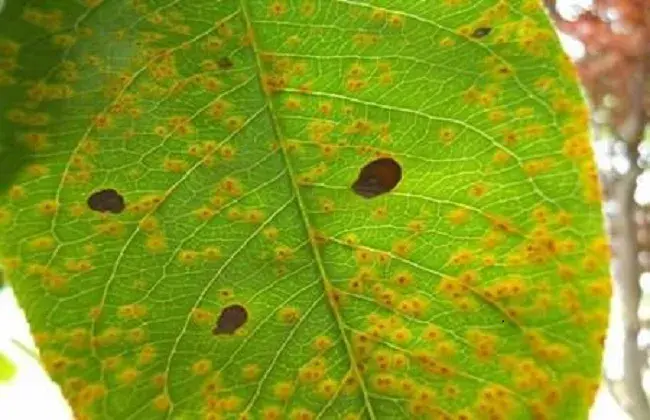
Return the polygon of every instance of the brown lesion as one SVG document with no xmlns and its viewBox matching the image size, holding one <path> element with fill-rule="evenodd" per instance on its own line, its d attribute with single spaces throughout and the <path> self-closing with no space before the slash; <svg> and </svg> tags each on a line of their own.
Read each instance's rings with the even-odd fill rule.
<svg viewBox="0 0 650 420">
<path fill-rule="evenodd" d="M 90 195 L 87 200 L 87 204 L 90 209 L 102 213 L 110 212 L 114 214 L 118 214 L 124 211 L 126 206 L 124 197 L 114 189 L 110 188 L 108 189 L 103 189 L 95 192 Z"/>
<path fill-rule="evenodd" d="M 364 166 L 359 173 L 358 177 L 352 185 L 352 190 L 358 195 L 364 198 L 370 199 L 389 192 L 393 190 L 402 179 L 402 169 L 399 163 L 390 157 L 382 157 L 371 162 Z"/>
<path fill-rule="evenodd" d="M 222 310 L 217 321 L 216 325 L 213 330 L 213 335 L 232 335 L 248 321 L 248 312 L 246 308 L 239 304 L 235 304 L 226 307 Z"/>
</svg>

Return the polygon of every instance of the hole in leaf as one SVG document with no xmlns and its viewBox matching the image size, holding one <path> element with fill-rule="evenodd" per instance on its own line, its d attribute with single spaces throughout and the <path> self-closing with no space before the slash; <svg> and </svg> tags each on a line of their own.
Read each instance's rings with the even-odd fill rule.
<svg viewBox="0 0 650 420">
<path fill-rule="evenodd" d="M 218 63 L 217 63 L 220 69 L 229 69 L 233 67 L 234 65 L 233 61 L 229 58 L 227 57 L 223 57 L 218 60 Z"/>
<path fill-rule="evenodd" d="M 492 28 L 488 27 L 482 27 L 478 28 L 473 32 L 471 36 L 475 38 L 482 38 L 486 36 L 491 32 Z"/>
<path fill-rule="evenodd" d="M 105 189 L 92 193 L 87 200 L 88 207 L 92 210 L 104 213 L 109 212 L 116 214 L 121 213 L 125 208 L 125 202 L 123 196 L 118 193 L 115 189 Z"/>
<path fill-rule="evenodd" d="M 395 188 L 402 178 L 402 171 L 400 166 L 393 158 L 380 158 L 369 163 L 362 168 L 357 179 L 352 185 L 352 190 L 358 195 L 365 198 L 372 198 L 389 192 Z"/>
<path fill-rule="evenodd" d="M 214 335 L 228 334 L 232 334 L 246 323 L 248 316 L 247 310 L 242 305 L 234 304 L 236 305 L 231 305 L 223 309 L 217 321 L 217 324 L 213 330 Z"/>
</svg>

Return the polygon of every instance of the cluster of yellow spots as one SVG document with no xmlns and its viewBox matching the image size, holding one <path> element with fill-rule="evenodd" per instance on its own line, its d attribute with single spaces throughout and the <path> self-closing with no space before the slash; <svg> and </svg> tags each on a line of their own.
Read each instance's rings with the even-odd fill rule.
<svg viewBox="0 0 650 420">
<path fill-rule="evenodd" d="M 70 83 L 78 81 L 80 77 L 76 61 L 64 60 L 60 64 L 60 69 L 57 74 L 58 78 L 65 82 L 70 82 Z"/>
<path fill-rule="evenodd" d="M 523 165 L 523 170 L 529 177 L 533 177 L 538 175 L 543 174 L 553 169 L 554 164 L 554 160 L 550 158 L 541 158 L 527 161 Z"/>
<path fill-rule="evenodd" d="M 472 345 L 476 357 L 480 360 L 488 360 L 495 356 L 497 351 L 496 344 L 497 346 L 498 337 L 494 334 L 476 329 L 471 329 L 466 334 L 467 341 Z"/>
<path fill-rule="evenodd" d="M 25 190 L 22 186 L 14 185 L 8 190 L 7 194 L 10 199 L 15 201 L 20 199 L 25 198 L 26 194 Z"/>
<path fill-rule="evenodd" d="M 456 138 L 457 134 L 455 128 L 451 127 L 444 127 L 440 129 L 439 133 L 439 137 L 443 144 L 448 145 Z"/>
<path fill-rule="evenodd" d="M 485 182 L 480 181 L 472 184 L 468 189 L 468 194 L 471 198 L 478 199 L 484 196 L 488 193 L 490 188 Z"/>
<path fill-rule="evenodd" d="M 327 365 L 326 361 L 323 357 L 317 356 L 301 367 L 298 372 L 298 378 L 300 382 L 304 384 L 315 383 L 323 379 L 326 373 Z"/>
<path fill-rule="evenodd" d="M 355 259 L 357 263 L 362 265 L 367 264 L 372 264 L 376 257 L 376 253 L 370 250 L 363 248 L 357 248 L 355 251 Z"/>
<path fill-rule="evenodd" d="M 312 348 L 318 352 L 324 352 L 328 350 L 333 346 L 333 342 L 331 338 L 328 336 L 318 336 L 313 340 L 312 347 Z"/>
<path fill-rule="evenodd" d="M 351 344 L 354 354 L 361 360 L 370 355 L 372 351 L 376 346 L 377 340 L 374 336 L 368 333 L 362 332 L 356 332 L 352 334 Z"/>
<path fill-rule="evenodd" d="M 178 158 L 168 158 L 163 159 L 163 169 L 165 172 L 169 172 L 181 174 L 186 172 L 190 165 L 186 160 Z"/>
<path fill-rule="evenodd" d="M 461 248 L 452 254 L 449 259 L 449 264 L 458 266 L 462 266 L 467 265 L 471 263 L 475 260 L 475 254 L 472 250 Z"/>
<path fill-rule="evenodd" d="M 588 160 L 582 163 L 580 167 L 580 177 L 583 184 L 585 197 L 590 203 L 602 203 L 602 195 L 601 186 L 599 182 L 598 170 L 594 161 Z"/>
<path fill-rule="evenodd" d="M 43 286 L 50 291 L 61 291 L 67 286 L 69 279 L 64 275 L 60 273 L 55 269 L 38 264 L 30 264 L 25 271 L 28 276 L 36 276 L 40 279 Z"/>
<path fill-rule="evenodd" d="M 248 364 L 243 366 L 241 370 L 241 374 L 242 378 L 246 381 L 253 381 L 257 380 L 262 372 L 260 365 L 256 364 Z"/>
<path fill-rule="evenodd" d="M 109 346 L 117 344 L 122 337 L 129 343 L 134 344 L 141 344 L 146 340 L 148 335 L 145 329 L 141 327 L 133 328 L 125 331 L 115 327 L 110 327 L 104 331 L 98 336 L 91 338 L 91 343 L 94 347 L 101 346 Z"/>
<path fill-rule="evenodd" d="M 64 15 L 63 11 L 57 10 L 46 11 L 32 7 L 26 7 L 23 12 L 22 19 L 33 25 L 44 29 L 49 32 L 55 32 L 60 30 L 63 23 Z"/>
<path fill-rule="evenodd" d="M 294 250 L 291 248 L 285 245 L 281 245 L 277 247 L 276 247 L 274 251 L 275 260 L 279 262 L 284 262 L 292 260 L 294 257 Z"/>
<path fill-rule="evenodd" d="M 316 393 L 322 400 L 328 401 L 335 396 L 336 392 L 339 387 L 339 383 L 333 379 L 325 379 L 320 381 L 317 387 Z"/>
<path fill-rule="evenodd" d="M 328 166 L 324 162 L 320 162 L 320 163 L 302 173 L 297 175 L 297 183 L 300 185 L 307 185 L 311 184 L 315 182 L 327 172 Z"/>
<path fill-rule="evenodd" d="M 117 314 L 119 318 L 126 319 L 139 319 L 143 317 L 147 314 L 148 310 L 146 306 L 138 303 L 130 304 L 120 306 L 117 310 Z"/>
<path fill-rule="evenodd" d="M 376 132 L 380 127 L 376 127 L 376 124 L 369 120 L 364 118 L 365 119 L 358 119 L 354 120 L 344 127 L 343 132 L 347 135 L 353 135 L 368 136 Z M 387 130 L 387 126 L 382 126 L 384 130 Z"/>
<path fill-rule="evenodd" d="M 71 259 L 66 261 L 65 266 L 66 270 L 75 273 L 82 272 L 90 271 L 93 267 L 92 263 L 86 259 Z"/>
<path fill-rule="evenodd" d="M 12 40 L 4 38 L 0 38 L 0 55 L 13 57 L 17 56 L 20 50 L 20 44 Z"/>
<path fill-rule="evenodd" d="M 413 276 L 411 272 L 402 270 L 394 274 L 392 278 L 392 282 L 398 286 L 405 287 L 411 285 L 411 284 L 413 280 Z"/>
<path fill-rule="evenodd" d="M 208 359 L 200 359 L 192 364 L 191 369 L 191 370 L 193 374 L 198 376 L 202 376 L 206 375 L 211 372 L 212 368 L 212 362 Z"/>
<path fill-rule="evenodd" d="M 487 60 L 488 72 L 493 78 L 499 80 L 506 79 L 514 75 L 514 70 L 510 64 L 502 62 L 496 60 L 493 56 L 489 56 Z M 515 115 L 521 118 L 523 116 L 515 114 Z"/>
<path fill-rule="evenodd" d="M 91 418 L 89 417 L 84 417 L 90 408 L 100 400 L 106 396 L 107 390 L 105 385 L 99 383 L 89 384 L 83 379 L 77 377 L 73 377 L 66 380 L 62 390 L 67 401 L 69 401 L 71 406 L 78 418 Z"/>
<path fill-rule="evenodd" d="M 397 303 L 400 297 L 398 293 L 394 290 L 379 283 L 373 284 L 371 289 L 375 299 L 378 303 L 384 306 L 390 307 L 394 307 Z"/>
<path fill-rule="evenodd" d="M 407 297 L 399 301 L 396 306 L 396 310 L 404 314 L 410 315 L 412 317 L 418 318 L 422 318 L 425 314 L 426 310 L 428 309 L 429 303 L 428 299 L 423 296 L 415 296 L 411 297 Z"/>
<path fill-rule="evenodd" d="M 151 344 L 145 344 L 141 349 L 138 355 L 138 364 L 143 365 L 150 364 L 155 358 L 157 354 L 156 348 Z"/>
<path fill-rule="evenodd" d="M 169 397 L 165 394 L 160 394 L 154 398 L 152 402 L 153 408 L 158 411 L 165 412 L 169 409 L 170 405 L 170 401 Z"/>
<path fill-rule="evenodd" d="M 275 384 L 273 388 L 273 393 L 276 398 L 282 401 L 288 401 L 293 395 L 295 391 L 295 386 L 290 382 L 286 381 L 282 381 Z"/>
<path fill-rule="evenodd" d="M 102 370 L 103 369 L 106 371 L 114 371 L 123 364 L 124 358 L 120 356 L 109 356 L 105 358 L 101 361 Z"/>
<path fill-rule="evenodd" d="M 153 375 L 151 379 L 151 383 L 155 388 L 160 389 L 164 387 L 167 381 L 167 377 L 165 373 L 158 373 L 154 375 Z"/>
<path fill-rule="evenodd" d="M 219 190 L 224 193 L 233 197 L 239 197 L 243 192 L 243 187 L 240 181 L 233 177 L 224 177 L 219 184 Z"/>
<path fill-rule="evenodd" d="M 119 328 L 115 327 L 108 327 L 99 334 L 91 338 L 91 345 L 96 348 L 101 347 L 108 347 L 113 346 L 119 343 L 122 338 L 125 337 L 125 331 Z"/>
<path fill-rule="evenodd" d="M 45 200 L 38 203 L 37 208 L 39 213 L 45 216 L 52 216 L 57 213 L 56 212 L 58 208 L 58 203 L 54 200 Z"/>
<path fill-rule="evenodd" d="M 67 99 L 71 98 L 74 94 L 74 91 L 70 85 L 60 83 L 56 84 L 50 83 L 50 84 L 40 81 L 32 84 L 26 91 L 28 99 L 36 103 L 58 100 Z"/>
<path fill-rule="evenodd" d="M 284 102 L 284 106 L 287 110 L 292 111 L 298 111 L 302 109 L 302 102 L 299 97 L 294 96 L 290 96 L 286 98 Z"/>
<path fill-rule="evenodd" d="M 466 103 L 475 105 L 479 105 L 482 107 L 492 107 L 495 103 L 499 96 L 502 92 L 502 88 L 497 85 L 492 84 L 485 87 L 483 91 L 479 90 L 476 86 L 472 86 L 463 92 L 461 96 Z"/>
<path fill-rule="evenodd" d="M 12 74 L 18 67 L 17 60 L 16 58 L 20 49 L 20 45 L 14 41 L 4 38 L 0 38 L 0 87 L 15 85 L 17 81 Z M 15 123 L 11 116 L 12 112 L 16 112 L 16 110 L 9 110 L 7 117 Z M 22 110 L 17 112 L 25 114 Z"/>
<path fill-rule="evenodd" d="M 413 242 L 409 239 L 397 239 L 392 245 L 391 249 L 394 254 L 401 257 L 407 257 L 414 250 L 415 246 Z"/>
<path fill-rule="evenodd" d="M 571 136 L 566 139 L 563 148 L 563 152 L 565 156 L 573 160 L 579 161 L 579 160 L 591 157 L 591 150 L 590 141 L 588 135 L 584 133 L 580 133 Z"/>
<path fill-rule="evenodd" d="M 300 60 L 295 60 L 285 57 L 280 57 L 269 53 L 261 54 L 261 59 L 268 69 L 262 76 L 262 84 L 264 91 L 268 94 L 273 94 L 281 91 L 288 87 L 293 80 L 305 74 L 308 68 L 307 62 Z M 311 91 L 311 82 L 306 82 L 299 86 L 299 90 L 306 92 Z"/>
<path fill-rule="evenodd" d="M 466 311 L 474 310 L 477 304 L 477 300 L 473 295 L 474 292 L 471 286 L 468 282 L 475 278 L 471 271 L 461 277 L 443 276 L 437 285 L 436 290 L 443 295 L 447 296 L 458 309 L 465 312 Z"/>
<path fill-rule="evenodd" d="M 128 367 L 123 370 L 118 374 L 117 373 L 117 378 L 122 384 L 127 385 L 131 385 L 137 380 L 141 373 L 136 369 L 132 367 Z"/>
<path fill-rule="evenodd" d="M 31 150 L 35 152 L 40 152 L 46 150 L 51 146 L 48 140 L 48 136 L 46 133 L 29 131 L 22 134 L 21 137 L 22 142 Z"/>
<path fill-rule="evenodd" d="M 205 401 L 203 418 L 207 420 L 218 420 L 224 418 L 225 415 L 238 411 L 242 405 L 242 399 L 233 395 L 232 395 L 219 398 L 212 396 L 207 397 Z M 238 417 L 243 419 L 247 418 L 245 415 Z"/>
<path fill-rule="evenodd" d="M 70 368 L 75 364 L 73 360 L 58 353 L 54 352 L 44 352 L 41 357 L 43 365 L 48 373 L 54 376 L 63 374 Z"/>
<path fill-rule="evenodd" d="M 167 249 L 167 241 L 165 236 L 162 233 L 158 232 L 157 233 L 153 233 L 147 236 L 146 243 L 145 241 L 145 246 L 147 250 L 154 253 L 158 253 L 163 251 Z"/>
<path fill-rule="evenodd" d="M 51 43 L 55 46 L 63 49 L 67 49 L 75 45 L 77 41 L 77 37 L 67 34 L 58 34 L 51 37 Z"/>
<path fill-rule="evenodd" d="M 379 73 L 378 78 L 380 85 L 389 85 L 393 83 L 394 77 L 393 79 L 392 67 L 390 63 L 385 61 L 379 61 L 376 66 Z M 388 139 L 383 136 L 382 135 L 381 140 L 385 143 Z"/>
<path fill-rule="evenodd" d="M 232 133 L 239 131 L 244 125 L 246 119 L 242 116 L 228 116 L 223 122 L 223 124 L 228 131 Z"/>
<path fill-rule="evenodd" d="M 301 316 L 301 310 L 295 307 L 282 307 L 277 313 L 277 317 L 279 321 L 285 324 L 295 324 L 299 320 Z"/>
<path fill-rule="evenodd" d="M 190 265 L 194 263 L 198 260 L 199 256 L 199 252 L 192 250 L 181 250 L 178 254 L 178 261 L 182 264 L 186 265 Z"/>
<path fill-rule="evenodd" d="M 213 326 L 216 319 L 216 314 L 206 309 L 200 308 L 194 308 L 191 312 L 192 319 L 195 324 L 202 326 Z"/>
<path fill-rule="evenodd" d="M 497 281 L 482 289 L 482 294 L 491 301 L 505 299 L 522 296 L 527 292 L 526 284 L 521 276 L 513 275 L 501 280 Z"/>
<path fill-rule="evenodd" d="M 176 60 L 172 51 L 163 51 L 161 54 L 157 55 L 156 60 L 148 66 L 148 71 L 151 77 L 158 82 L 168 80 L 176 79 L 178 76 L 178 71 L 176 65 Z"/>
<path fill-rule="evenodd" d="M 500 420 L 505 420 L 511 418 L 518 407 L 517 402 L 511 392 L 499 385 L 489 385 L 480 390 L 476 406 L 478 412 L 489 415 L 491 419 Z"/>
<path fill-rule="evenodd" d="M 18 108 L 14 108 L 7 111 L 6 116 L 7 119 L 16 124 L 33 127 L 38 127 L 45 126 L 49 124 L 51 120 L 50 114 L 43 112 L 36 112 L 31 110 L 27 111 Z"/>
<path fill-rule="evenodd" d="M 0 265 L 3 269 L 5 274 L 10 277 L 12 273 L 22 266 L 22 260 L 17 257 L 12 257 L 6 256 L 1 258 L 0 259 Z"/>
<path fill-rule="evenodd" d="M 161 195 L 146 195 L 137 200 L 128 204 L 127 209 L 131 212 L 138 214 L 144 214 L 149 213 L 157 207 L 163 201 L 164 197 Z"/>
<path fill-rule="evenodd" d="M 447 219 L 451 224 L 456 225 L 463 225 L 469 221 L 471 215 L 468 209 L 462 207 L 458 207 L 450 211 L 447 215 Z"/>
<path fill-rule="evenodd" d="M 96 230 L 98 234 L 107 236 L 115 238 L 119 238 L 123 236 L 125 232 L 125 227 L 123 222 L 117 221 L 112 221 L 108 220 L 110 221 L 105 221 L 95 226 L 95 230 Z"/>
<path fill-rule="evenodd" d="M 366 32 L 360 32 L 353 35 L 352 40 L 355 45 L 360 49 L 374 46 L 378 44 L 380 40 L 380 36 L 374 33 Z"/>
</svg>

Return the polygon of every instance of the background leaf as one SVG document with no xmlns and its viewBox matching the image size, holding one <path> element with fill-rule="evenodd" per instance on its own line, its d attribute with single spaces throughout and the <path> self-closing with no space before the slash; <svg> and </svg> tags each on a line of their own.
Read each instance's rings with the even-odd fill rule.
<svg viewBox="0 0 650 420">
<path fill-rule="evenodd" d="M 587 133 L 587 114 L 571 67 L 537 1 L 364 2 L 360 1 L 87 1 L 61 4 L 12 1 L 0 18 L 0 70 L 2 131 L 30 150 L 34 158 L 0 201 L 2 261 L 30 322 L 45 365 L 80 418 L 446 418 L 584 418 L 599 381 L 601 347 L 609 308 L 608 247 L 603 234 L 598 185 Z"/>
<path fill-rule="evenodd" d="M 0 352 L 0 385 L 4 382 L 9 381 L 14 377 L 17 371 L 15 364 L 7 357 L 4 353 Z"/>
</svg>

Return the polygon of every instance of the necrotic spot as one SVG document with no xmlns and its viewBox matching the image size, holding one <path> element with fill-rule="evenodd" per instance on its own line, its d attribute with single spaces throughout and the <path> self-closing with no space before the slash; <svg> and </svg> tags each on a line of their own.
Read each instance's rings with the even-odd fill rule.
<svg viewBox="0 0 650 420">
<path fill-rule="evenodd" d="M 87 204 L 90 209 L 100 212 L 110 212 L 116 214 L 121 213 L 125 208 L 125 202 L 123 197 L 114 189 L 105 189 L 92 193 L 87 200 Z"/>
<path fill-rule="evenodd" d="M 248 318 L 247 310 L 243 306 L 235 304 L 236 305 L 231 305 L 223 309 L 217 321 L 217 324 L 212 332 L 216 335 L 229 334 L 233 334 L 234 332 L 245 324 Z"/>
<path fill-rule="evenodd" d="M 488 27 L 479 27 L 481 28 L 477 28 L 472 34 L 472 37 L 477 38 L 481 38 L 486 36 L 491 32 L 492 28 Z"/>
<path fill-rule="evenodd" d="M 400 181 L 402 176 L 402 171 L 400 166 L 393 158 L 380 158 L 369 163 L 361 169 L 357 179 L 352 185 L 352 190 L 358 195 L 365 198 L 372 198 L 391 191 L 395 188 Z"/>
</svg>

